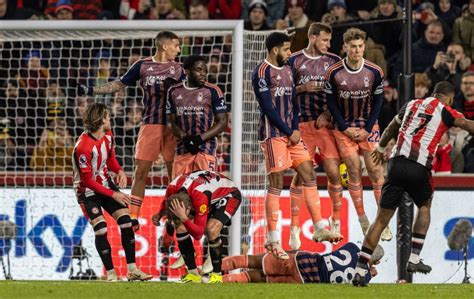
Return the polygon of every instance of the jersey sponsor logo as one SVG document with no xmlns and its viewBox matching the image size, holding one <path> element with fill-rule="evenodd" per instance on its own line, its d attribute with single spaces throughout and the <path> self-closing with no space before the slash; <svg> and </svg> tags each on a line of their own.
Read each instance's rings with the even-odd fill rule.
<svg viewBox="0 0 474 299">
<path fill-rule="evenodd" d="M 292 94 L 292 91 L 293 89 L 289 87 L 276 87 L 275 92 L 275 97 L 279 96 L 290 95 Z"/>
<path fill-rule="evenodd" d="M 79 158 L 79 167 L 81 168 L 85 168 L 89 167 L 87 165 L 87 159 L 85 155 L 83 154 L 81 154 Z"/>
<path fill-rule="evenodd" d="M 99 209 L 97 207 L 93 207 L 95 208 L 91 208 L 93 209 L 91 210 L 93 214 L 97 214 L 95 215 L 99 214 Z"/>
<path fill-rule="evenodd" d="M 199 215 L 204 215 L 207 210 L 207 205 L 203 204 L 199 207 Z"/>
<path fill-rule="evenodd" d="M 202 115 L 204 112 L 204 107 L 188 106 L 180 106 L 176 108 L 177 112 L 177 115 Z"/>
<path fill-rule="evenodd" d="M 264 78 L 261 78 L 259 81 L 259 91 L 261 92 L 268 91 L 268 87 L 266 82 Z"/>
<path fill-rule="evenodd" d="M 323 82 L 325 78 L 321 75 L 303 75 L 305 76 L 301 76 L 298 82 L 298 84 L 302 84 L 306 83 L 310 81 L 318 81 Z"/>
<path fill-rule="evenodd" d="M 340 91 L 339 92 L 339 98 L 345 99 L 346 100 L 350 98 L 363 98 L 367 97 L 370 93 L 370 90 L 354 90 L 356 91 L 350 90 L 351 91 L 346 90 L 342 90 Z"/>
</svg>

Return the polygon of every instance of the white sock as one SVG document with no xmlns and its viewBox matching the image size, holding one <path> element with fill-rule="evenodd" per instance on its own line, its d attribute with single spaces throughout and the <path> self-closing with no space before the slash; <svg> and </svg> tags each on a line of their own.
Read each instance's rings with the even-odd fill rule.
<svg viewBox="0 0 474 299">
<path fill-rule="evenodd" d="M 411 253 L 409 258 L 409 262 L 410 262 L 414 264 L 418 264 L 420 261 L 420 256 L 416 254 L 412 253 Z"/>
<path fill-rule="evenodd" d="M 314 228 L 315 232 L 317 230 L 321 230 L 325 228 L 326 226 L 326 222 L 323 220 L 318 221 L 314 226 Z"/>
<path fill-rule="evenodd" d="M 277 231 L 269 231 L 268 234 L 268 238 L 270 242 L 279 242 L 279 232 Z"/>
<path fill-rule="evenodd" d="M 199 275 L 198 270 L 196 269 L 191 269 L 193 270 L 188 270 L 188 274 L 189 273 L 196 275 Z"/>
<path fill-rule="evenodd" d="M 127 264 L 127 268 L 128 272 L 130 272 L 136 269 L 137 269 L 136 264 L 134 263 L 129 263 L 131 264 Z"/>
<path fill-rule="evenodd" d="M 364 223 L 362 222 L 366 223 L 369 222 L 367 215 L 364 214 L 364 215 L 359 216 L 358 218 L 360 223 Z"/>
<path fill-rule="evenodd" d="M 116 275 L 116 273 L 115 269 L 110 269 L 112 270 L 107 270 L 107 276 Z"/>
</svg>

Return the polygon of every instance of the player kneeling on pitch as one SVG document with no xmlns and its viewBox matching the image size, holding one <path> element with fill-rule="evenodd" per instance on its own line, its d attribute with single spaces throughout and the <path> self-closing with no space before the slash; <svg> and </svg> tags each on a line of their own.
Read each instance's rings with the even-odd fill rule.
<svg viewBox="0 0 474 299">
<path fill-rule="evenodd" d="M 127 205 L 131 203 L 129 195 L 120 192 L 111 177 L 109 171 L 116 173 L 116 182 L 121 189 L 127 186 L 127 177 L 116 159 L 113 139 L 110 122 L 110 116 L 104 103 L 95 103 L 88 106 L 84 115 L 84 122 L 86 130 L 78 139 L 73 152 L 73 162 L 74 184 L 78 201 L 85 216 L 93 227 L 95 234 L 95 245 L 106 270 L 108 281 L 117 281 L 117 275 L 114 269 L 111 253 L 111 247 L 107 238 L 107 225 L 102 209 L 114 218 L 120 228 L 122 246 L 125 252 L 128 272 L 127 280 L 150 280 L 153 276 L 144 273 L 135 266 L 135 236 L 132 228 L 132 224 Z"/>
<path fill-rule="evenodd" d="M 181 282 L 201 283 L 201 277 L 198 273 L 194 255 L 194 249 L 191 236 L 196 240 L 200 240 L 206 231 L 209 242 L 209 249 L 212 262 L 213 270 L 209 277 L 208 283 L 222 283 L 222 245 L 220 233 L 224 225 L 228 223 L 239 207 L 241 202 L 241 194 L 236 185 L 228 178 L 218 173 L 210 171 L 196 171 L 176 177 L 168 186 L 165 197 L 166 199 L 161 206 L 160 211 L 152 217 L 154 225 L 159 225 L 162 217 L 167 216 L 172 219 L 176 228 L 176 234 L 180 251 L 188 269 L 188 273 L 182 278 Z"/>
<path fill-rule="evenodd" d="M 223 271 L 228 271 L 241 268 L 250 270 L 236 274 L 231 274 L 225 275 L 223 279 L 224 283 L 230 283 L 234 282 L 241 283 L 257 282 L 278 283 L 350 283 L 355 275 L 355 270 L 360 250 L 354 243 L 347 243 L 339 249 L 327 254 L 322 255 L 315 252 L 304 251 L 288 252 L 290 259 L 282 260 L 277 258 L 271 254 L 254 255 L 244 256 L 245 255 L 228 257 L 223 260 L 222 267 Z M 366 275 L 367 282 L 377 274 L 377 271 L 373 265 L 378 264 L 384 253 L 383 248 L 379 245 L 374 252 L 370 261 L 371 268 Z"/>
</svg>

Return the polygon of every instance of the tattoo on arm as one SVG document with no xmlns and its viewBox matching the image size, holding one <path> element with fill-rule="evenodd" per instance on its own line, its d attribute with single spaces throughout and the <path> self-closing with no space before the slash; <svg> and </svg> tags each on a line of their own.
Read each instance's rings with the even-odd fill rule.
<svg viewBox="0 0 474 299">
<path fill-rule="evenodd" d="M 93 91 L 94 95 L 99 94 L 111 94 L 116 92 L 124 88 L 127 85 L 123 84 L 120 80 L 116 80 L 111 82 L 110 82 L 97 86 L 93 87 Z"/>
</svg>

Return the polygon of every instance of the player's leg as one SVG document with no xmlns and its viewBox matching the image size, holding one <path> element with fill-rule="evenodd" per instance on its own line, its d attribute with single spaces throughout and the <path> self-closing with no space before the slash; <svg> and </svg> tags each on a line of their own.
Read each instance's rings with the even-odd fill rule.
<svg viewBox="0 0 474 299">
<path fill-rule="evenodd" d="M 263 272 L 262 270 L 249 270 L 251 271 L 240 272 L 242 273 L 224 275 L 223 280 L 224 283 L 251 283 L 249 282 L 258 283 L 262 283 L 266 282 L 266 277 Z"/>
<path fill-rule="evenodd" d="M 195 259 L 195 252 L 191 235 L 187 231 L 184 225 L 185 224 L 181 224 L 175 228 L 176 232 L 176 236 L 178 243 L 178 247 L 182 257 L 183 257 L 186 267 L 187 265 L 188 274 L 192 274 L 198 276 L 199 276 Z"/>
<path fill-rule="evenodd" d="M 262 269 L 262 263 L 263 257 L 267 254 L 261 254 L 259 255 L 244 255 L 232 256 L 224 258 L 222 262 L 222 271 L 228 271 L 245 268 L 252 269 Z"/>
<path fill-rule="evenodd" d="M 161 149 L 161 153 L 166 164 L 168 179 L 170 182 L 173 177 L 173 161 L 176 149 L 176 143 L 177 145 L 176 137 L 172 134 L 172 130 L 168 127 L 166 127 L 163 138 L 162 137 Z"/>
<path fill-rule="evenodd" d="M 297 173 L 293 178 L 290 188 L 290 197 L 291 213 L 290 230 L 290 234 L 289 245 L 292 250 L 297 250 L 301 247 L 300 233 L 299 216 L 302 203 L 304 198 L 302 188 L 302 181 Z"/>
</svg>

